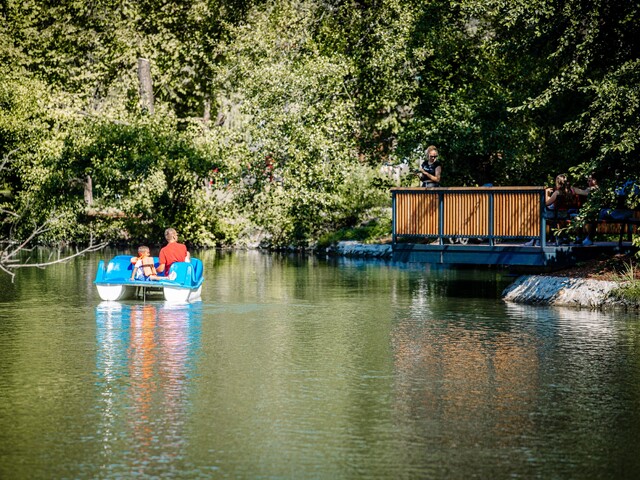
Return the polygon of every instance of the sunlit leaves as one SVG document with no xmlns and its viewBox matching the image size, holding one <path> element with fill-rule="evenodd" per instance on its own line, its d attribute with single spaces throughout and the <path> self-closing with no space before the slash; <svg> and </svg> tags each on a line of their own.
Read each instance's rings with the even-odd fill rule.
<svg viewBox="0 0 640 480">
<path fill-rule="evenodd" d="M 217 228 L 224 222 L 231 236 L 246 226 L 267 229 L 275 242 L 307 242 L 325 230 L 358 222 L 368 207 L 389 201 L 387 192 L 372 187 L 371 172 L 383 162 L 414 159 L 416 147 L 437 144 L 444 164 L 443 181 L 446 186 L 483 184 L 540 184 L 549 176 L 576 166 L 581 174 L 594 169 L 607 178 L 638 176 L 640 5 L 619 0 L 593 2 L 541 0 L 168 0 L 66 0 L 55 2 L 5 0 L 0 11 L 0 61 L 10 67 L 0 74 L 0 154 L 12 154 L 11 178 L 3 179 L 18 195 L 17 201 L 39 214 L 52 207 L 78 211 L 82 176 L 93 177 L 96 201 L 148 222 L 180 223 L 189 238 L 200 239 L 226 235 Z M 139 56 L 150 60 L 156 103 L 154 119 L 140 111 L 136 67 Z M 137 180 L 145 176 L 152 188 L 145 194 Z M 273 171 L 265 168 L 268 156 L 274 161 Z M 211 122 L 202 119 L 210 105 Z M 65 192 L 48 202 L 52 191 Z"/>
</svg>

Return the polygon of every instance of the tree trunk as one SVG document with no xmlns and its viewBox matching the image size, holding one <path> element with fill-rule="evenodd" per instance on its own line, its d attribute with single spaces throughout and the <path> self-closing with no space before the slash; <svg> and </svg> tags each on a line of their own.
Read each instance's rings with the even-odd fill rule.
<svg viewBox="0 0 640 480">
<path fill-rule="evenodd" d="M 92 180 L 91 176 L 87 175 L 84 182 L 84 200 L 86 205 L 91 206 L 93 203 Z"/>
<path fill-rule="evenodd" d="M 209 97 L 207 96 L 204 101 L 204 105 L 203 120 L 206 126 L 207 124 L 208 126 L 210 119 L 210 115 L 211 101 Z"/>
<path fill-rule="evenodd" d="M 138 61 L 138 75 L 140 86 L 140 102 L 142 109 L 147 111 L 150 115 L 154 115 L 154 99 L 152 79 L 150 69 L 150 63 L 147 59 L 139 58 Z"/>
</svg>

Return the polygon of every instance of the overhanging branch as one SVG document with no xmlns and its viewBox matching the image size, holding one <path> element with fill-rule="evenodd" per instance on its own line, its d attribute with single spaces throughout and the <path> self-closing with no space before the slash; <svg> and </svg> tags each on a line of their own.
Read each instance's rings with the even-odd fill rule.
<svg viewBox="0 0 640 480">
<path fill-rule="evenodd" d="M 10 269 L 24 268 L 28 267 L 43 268 L 54 264 L 63 263 L 72 259 L 73 258 L 89 253 L 101 250 L 107 246 L 109 242 L 103 242 L 95 245 L 90 245 L 82 250 L 70 255 L 51 261 L 39 263 L 8 264 L 5 266 Z"/>
</svg>

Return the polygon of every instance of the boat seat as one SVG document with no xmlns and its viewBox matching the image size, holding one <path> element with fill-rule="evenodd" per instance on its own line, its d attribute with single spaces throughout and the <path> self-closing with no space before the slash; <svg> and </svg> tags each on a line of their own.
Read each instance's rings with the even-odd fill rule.
<svg viewBox="0 0 640 480">
<path fill-rule="evenodd" d="M 105 270 L 103 280 L 116 283 L 124 281 L 128 281 L 131 279 L 131 275 L 134 265 L 131 261 L 132 256 L 124 255 L 118 255 L 109 261 Z M 156 268 L 159 264 L 159 260 L 157 257 L 153 257 L 154 265 Z"/>
<path fill-rule="evenodd" d="M 193 268 L 192 276 L 194 283 L 198 281 L 198 279 L 202 276 L 203 266 L 202 261 L 196 258 L 192 258 L 191 261 Z"/>
<path fill-rule="evenodd" d="M 118 255 L 109 261 L 106 267 L 105 278 L 112 282 L 123 281 L 129 280 L 131 276 L 131 272 L 133 268 L 133 264 L 131 262 L 131 256 L 125 255 Z"/>
<path fill-rule="evenodd" d="M 191 258 L 190 262 L 176 262 L 172 264 L 169 270 L 169 274 L 175 272 L 176 276 L 174 281 L 186 286 L 198 284 L 202 278 L 203 266 L 201 260 L 195 258 Z"/>
</svg>

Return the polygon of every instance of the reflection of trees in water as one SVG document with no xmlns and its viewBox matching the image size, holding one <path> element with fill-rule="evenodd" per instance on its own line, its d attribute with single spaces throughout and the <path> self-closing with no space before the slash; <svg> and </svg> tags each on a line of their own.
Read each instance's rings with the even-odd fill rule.
<svg viewBox="0 0 640 480">
<path fill-rule="evenodd" d="M 100 379 L 99 384 L 103 414 L 100 428 L 106 456 L 115 451 L 127 451 L 132 468 L 143 474 L 149 474 L 147 468 L 175 458 L 184 456 L 184 429 L 187 415 L 189 378 L 199 341 L 199 304 L 175 306 L 150 304 L 134 305 L 112 304 L 105 302 L 96 309 L 98 352 L 97 366 Z"/>
<path fill-rule="evenodd" d="M 120 405 L 122 401 L 125 384 L 121 379 L 126 378 L 128 369 L 126 358 L 126 351 L 128 343 L 128 318 L 125 322 L 125 315 L 128 317 L 128 311 L 125 311 L 120 303 L 105 302 L 99 305 L 96 310 L 97 362 L 97 369 L 99 402 L 98 409 L 101 413 L 101 421 L 98 428 L 99 435 L 102 439 L 102 451 L 107 463 L 113 453 L 118 450 L 121 413 Z"/>
<path fill-rule="evenodd" d="M 424 278 L 415 279 L 411 289 L 417 294 L 424 298 L 442 299 L 447 297 L 460 298 L 473 298 L 496 299 L 501 297 L 502 292 L 509 282 L 502 279 L 499 275 L 491 273 L 475 276 L 467 276 L 464 271 L 446 274 L 432 275 L 427 274 Z"/>
<path fill-rule="evenodd" d="M 636 312 L 603 311 L 557 307 L 543 307 L 513 304 L 507 304 L 509 316 L 535 326 L 540 345 L 538 349 L 541 362 L 540 382 L 543 387 L 540 393 L 539 420 L 544 419 L 544 424 L 555 426 L 557 431 L 572 432 L 569 452 L 573 459 L 593 466 L 590 471 L 593 477 L 611 477 L 611 465 L 617 465 L 617 472 L 637 472 L 640 466 L 638 451 L 638 432 L 640 428 L 640 411 L 637 400 L 640 389 L 640 325 Z M 617 473 L 617 477 L 624 478 L 624 473 Z"/>
<path fill-rule="evenodd" d="M 128 358 L 130 386 L 129 396 L 132 403 L 132 414 L 127 417 L 133 432 L 137 450 L 142 457 L 148 457 L 153 440 L 155 427 L 153 416 L 153 397 L 156 392 L 156 388 L 161 389 L 161 382 L 155 382 L 158 371 L 154 371 L 158 362 L 158 354 L 155 335 L 156 319 L 156 311 L 153 305 L 147 304 L 137 308 L 132 308 L 131 313 L 130 341 L 127 353 Z"/>
<path fill-rule="evenodd" d="M 486 311 L 468 312 L 466 320 L 451 312 L 437 312 L 428 306 L 409 309 L 407 317 L 397 322 L 391 333 L 395 370 L 394 410 L 397 429 L 407 445 L 407 455 L 422 455 L 425 461 L 435 461 L 433 456 L 453 447 L 462 462 L 465 455 L 478 455 L 477 446 L 493 450 L 491 456 L 520 455 L 524 444 L 539 458 L 564 456 L 578 463 L 604 465 L 611 461 L 610 445 L 637 445 L 637 432 L 640 427 L 640 413 L 627 401 L 638 392 L 637 347 L 640 329 L 636 320 L 622 321 L 619 314 L 507 304 L 490 319 Z M 629 455 L 619 454 L 626 462 Z M 420 450 L 411 448 L 420 444 Z"/>
<path fill-rule="evenodd" d="M 628 371 L 631 373 L 640 372 L 640 357 L 637 353 L 640 342 L 640 326 L 636 312 L 628 313 L 620 311 L 604 311 L 558 307 L 544 307 L 507 303 L 506 307 L 510 317 L 519 319 L 535 326 L 537 336 L 545 340 L 540 342 L 539 354 L 551 368 L 546 367 L 556 375 L 547 381 L 556 385 L 564 385 L 567 392 L 571 391 L 572 403 L 586 405 L 594 401 L 605 402 L 612 407 L 628 394 L 625 388 L 638 388 L 639 378 L 620 373 Z M 600 408 L 588 414 L 593 416 L 604 415 L 607 410 Z M 617 382 L 613 381 L 619 374 L 623 377 Z M 634 415 L 640 423 L 640 412 Z"/>
<path fill-rule="evenodd" d="M 526 334 L 522 337 L 511 332 L 489 331 L 485 328 L 470 329 L 464 322 L 455 323 L 446 318 L 421 317 L 399 322 L 392 334 L 396 373 L 395 402 L 396 422 L 400 431 L 409 437 L 424 437 L 424 440 L 441 442 L 446 446 L 472 446 L 476 443 L 487 444 L 493 442 L 499 443 L 507 437 L 525 435 L 533 426 L 529 411 L 530 403 L 535 402 L 538 389 L 537 377 L 539 368 L 535 341 Z"/>
</svg>

